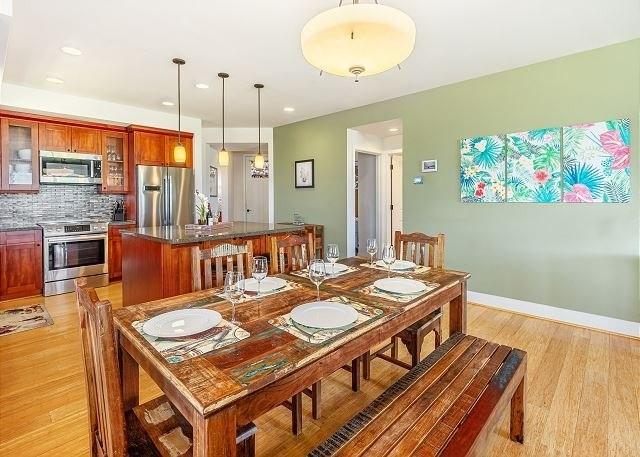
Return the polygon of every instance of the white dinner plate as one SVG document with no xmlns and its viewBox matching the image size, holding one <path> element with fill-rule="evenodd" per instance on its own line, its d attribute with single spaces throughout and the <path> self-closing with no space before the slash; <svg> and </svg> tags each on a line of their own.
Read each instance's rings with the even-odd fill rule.
<svg viewBox="0 0 640 457">
<path fill-rule="evenodd" d="M 330 264 L 326 264 L 325 269 L 326 267 L 326 272 L 328 275 L 332 275 L 341 273 L 348 270 L 348 268 L 345 264 L 336 263 L 332 265 Z"/>
<path fill-rule="evenodd" d="M 318 301 L 297 306 L 293 309 L 290 316 L 294 322 L 307 327 L 322 329 L 330 329 L 344 327 L 353 323 L 357 320 L 358 314 L 356 310 L 350 306 L 340 303 L 324 301 Z"/>
<path fill-rule="evenodd" d="M 260 283 L 260 292 L 263 293 L 271 292 L 282 288 L 286 286 L 286 281 L 280 278 L 267 276 Z M 250 278 L 245 280 L 245 291 L 257 293 L 258 291 L 258 281 L 254 278 Z"/>
<path fill-rule="evenodd" d="M 395 260 L 391 266 L 391 270 L 396 271 L 400 271 L 411 270 L 415 268 L 416 264 L 410 261 L 404 260 Z M 388 268 L 386 263 L 382 260 L 375 262 L 378 267 Z"/>
<path fill-rule="evenodd" d="M 408 278 L 383 278 L 385 279 L 380 279 L 374 282 L 374 286 L 378 289 L 383 291 L 401 295 L 418 294 L 425 291 L 427 288 L 424 283 Z"/>
<path fill-rule="evenodd" d="M 143 332 L 152 336 L 165 338 L 182 337 L 201 333 L 214 327 L 221 322 L 222 318 L 221 314 L 214 310 L 202 309 L 182 309 L 161 314 L 150 319 L 143 325 Z"/>
</svg>

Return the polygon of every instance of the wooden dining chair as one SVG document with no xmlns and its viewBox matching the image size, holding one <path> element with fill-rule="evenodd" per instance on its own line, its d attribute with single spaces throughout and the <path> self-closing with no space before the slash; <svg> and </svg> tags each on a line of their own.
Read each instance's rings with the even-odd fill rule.
<svg viewBox="0 0 640 457">
<path fill-rule="evenodd" d="M 294 234 L 279 238 L 275 236 L 271 237 L 271 248 L 270 252 L 272 273 L 287 273 L 307 268 L 311 259 L 315 258 L 315 250 L 314 237 L 311 232 L 307 232 L 303 235 L 296 235 Z"/>
<path fill-rule="evenodd" d="M 239 272 L 244 272 L 246 278 L 251 277 L 251 271 L 253 259 L 253 245 L 251 240 L 238 243 L 229 242 L 210 248 L 202 248 L 197 245 L 192 248 L 192 291 L 198 291 L 203 289 L 209 289 L 215 287 L 221 287 L 224 283 L 225 272 L 230 271 L 234 271 L 234 267 Z"/>
<path fill-rule="evenodd" d="M 441 344 L 441 325 L 442 309 L 439 308 L 427 316 L 419 320 L 396 335 L 390 343 L 372 353 L 366 353 L 363 357 L 364 362 L 363 375 L 364 379 L 370 379 L 370 361 L 377 357 L 405 368 L 410 369 L 419 363 L 424 338 L 433 330 L 435 337 L 435 348 Z M 403 234 L 399 231 L 395 231 L 395 240 L 396 258 L 400 260 L 408 260 L 420 265 L 436 268 L 444 268 L 444 257 L 445 235 L 441 234 L 431 236 L 421 233 Z M 398 341 L 402 341 L 411 356 L 411 365 L 398 359 Z M 390 355 L 385 354 L 390 350 Z"/>
<path fill-rule="evenodd" d="M 88 288 L 86 279 L 82 278 L 75 281 L 82 347 L 84 362 L 90 431 L 90 456 L 95 457 L 158 456 L 167 457 L 192 456 L 192 427 L 186 420 L 171 404 L 165 395 L 133 408 L 125 414 L 123 404 L 116 339 L 113 323 L 111 302 L 99 300 L 94 288 Z M 255 456 L 255 439 L 256 427 L 252 423 L 239 429 L 236 439 L 238 456 Z"/>
</svg>

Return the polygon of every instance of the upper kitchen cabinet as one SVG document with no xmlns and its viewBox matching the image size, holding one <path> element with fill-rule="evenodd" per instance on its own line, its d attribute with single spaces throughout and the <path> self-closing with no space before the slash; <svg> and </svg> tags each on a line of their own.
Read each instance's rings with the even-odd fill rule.
<svg viewBox="0 0 640 457">
<path fill-rule="evenodd" d="M 165 165 L 165 153 L 164 136 L 161 134 L 146 132 L 134 131 L 130 140 L 133 146 L 133 152 L 136 165 L 152 165 L 161 166 Z"/>
<path fill-rule="evenodd" d="M 101 147 L 103 159 L 102 176 L 103 180 L 102 187 L 102 192 L 113 193 L 125 193 L 129 191 L 128 174 L 128 133 L 103 131 L 101 137 Z"/>
<path fill-rule="evenodd" d="M 186 162 L 180 163 L 174 161 L 174 153 L 173 155 L 174 148 L 178 143 L 178 135 L 174 136 L 165 136 L 165 158 L 167 166 L 176 167 L 192 168 L 193 158 L 193 143 L 192 138 L 181 136 L 181 142 L 185 148 L 186 152 Z"/>
<path fill-rule="evenodd" d="M 0 156 L 0 190 L 7 191 L 36 191 L 39 187 L 39 141 L 38 122 L 6 118 L 2 118 L 0 122 L 0 137 L 1 141 Z"/>
<path fill-rule="evenodd" d="M 88 128 L 72 127 L 71 132 L 71 146 L 72 152 L 96 154 L 101 154 L 101 134 L 100 130 Z"/>
<path fill-rule="evenodd" d="M 39 144 L 41 150 L 52 151 L 64 151 L 71 152 L 72 146 L 71 142 L 72 134 L 72 129 L 70 126 L 62 124 L 44 123 L 39 123 Z"/>
</svg>

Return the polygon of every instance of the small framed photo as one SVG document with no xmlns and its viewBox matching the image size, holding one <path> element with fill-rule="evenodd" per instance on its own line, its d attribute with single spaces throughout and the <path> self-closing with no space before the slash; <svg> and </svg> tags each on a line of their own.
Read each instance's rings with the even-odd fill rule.
<svg viewBox="0 0 640 457">
<path fill-rule="evenodd" d="M 423 173 L 436 172 L 437 172 L 438 168 L 437 164 L 437 160 L 433 159 L 429 160 L 426 160 L 422 161 L 422 165 L 421 170 Z"/>
<path fill-rule="evenodd" d="M 310 159 L 306 160 L 300 161 L 295 161 L 295 188 L 314 188 L 314 159 Z"/>
<path fill-rule="evenodd" d="M 216 167 L 210 166 L 209 169 L 209 196 L 212 197 L 217 197 L 218 195 L 218 170 Z"/>
</svg>

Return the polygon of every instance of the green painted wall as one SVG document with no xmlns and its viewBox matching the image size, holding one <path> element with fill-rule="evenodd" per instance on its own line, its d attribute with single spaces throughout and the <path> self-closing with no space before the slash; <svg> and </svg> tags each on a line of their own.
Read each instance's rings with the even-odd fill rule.
<svg viewBox="0 0 640 457">
<path fill-rule="evenodd" d="M 326 240 L 339 242 L 342 249 L 346 247 L 346 128 L 394 118 L 403 118 L 404 139 L 404 231 L 442 232 L 447 235 L 446 266 L 472 272 L 470 290 L 640 322 L 639 274 L 640 270 L 640 207 L 638 198 L 640 111 L 640 39 L 628 42 L 426 91 L 391 100 L 279 127 L 274 130 L 276 220 L 290 220 L 294 211 L 302 213 L 307 221 L 326 224 Z M 459 139 L 476 135 L 515 132 L 529 129 L 611 119 L 630 116 L 632 123 L 632 202 L 628 204 L 462 204 L 459 200 Z M 293 180 L 293 161 L 315 158 L 316 188 L 296 191 Z M 428 158 L 439 159 L 439 172 L 425 176 L 425 185 L 414 186 L 410 178 L 419 174 L 419 161 Z"/>
</svg>

